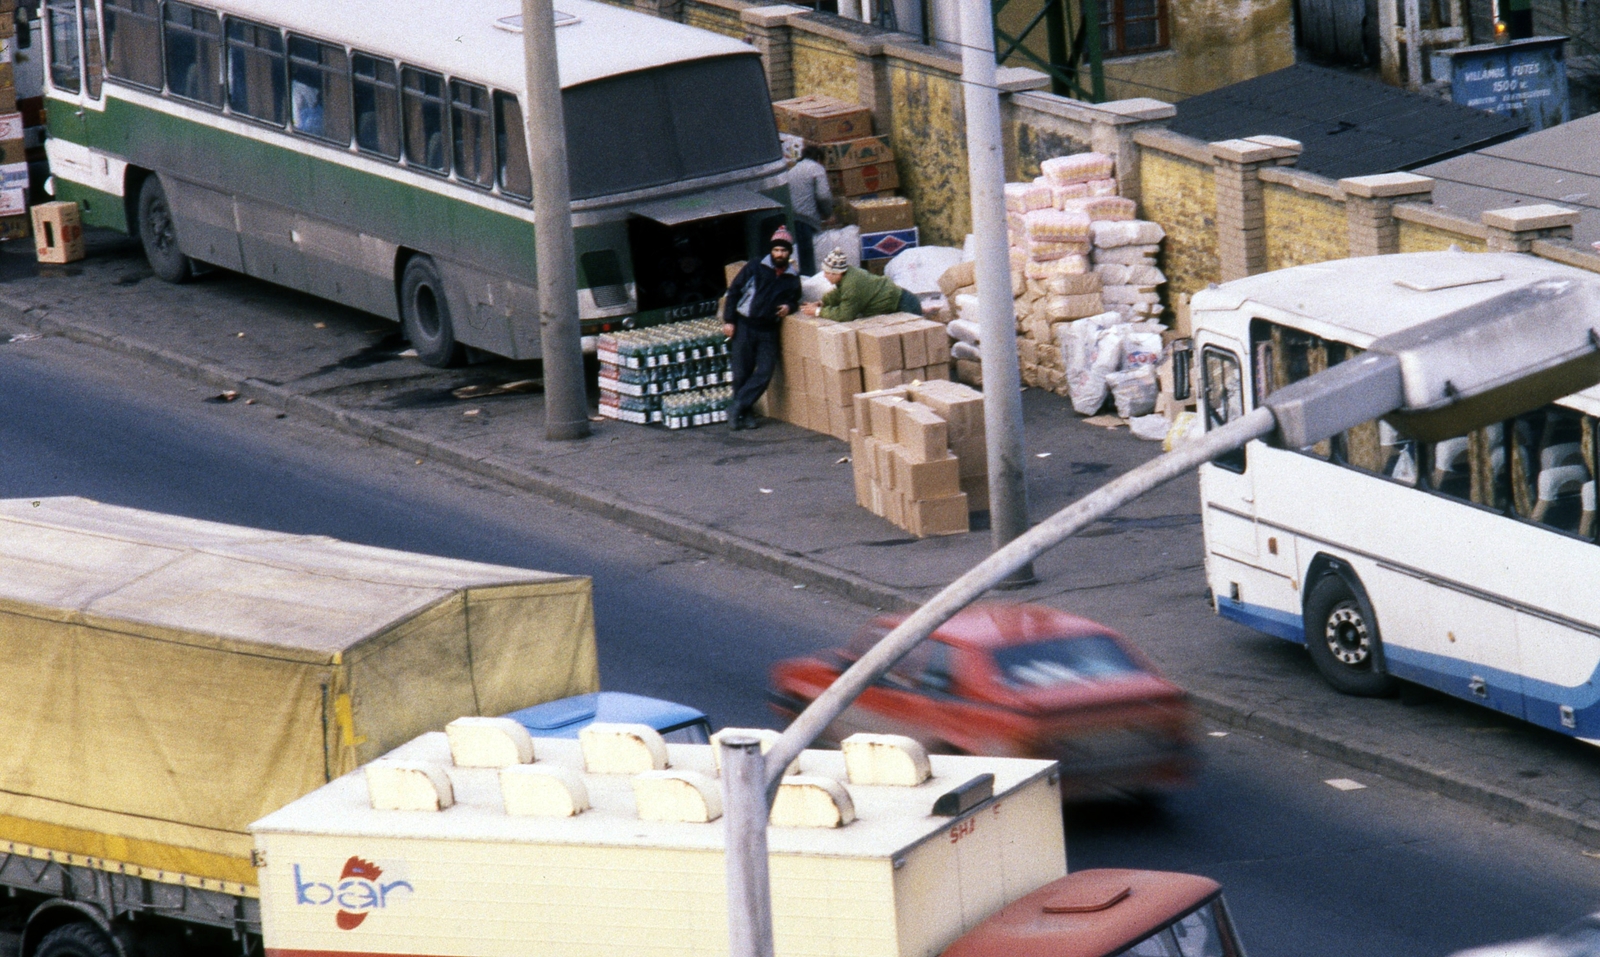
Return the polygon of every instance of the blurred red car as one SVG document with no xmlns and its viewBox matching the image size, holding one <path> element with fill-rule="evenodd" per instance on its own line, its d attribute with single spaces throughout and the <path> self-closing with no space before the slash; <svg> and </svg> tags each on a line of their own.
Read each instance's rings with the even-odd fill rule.
<svg viewBox="0 0 1600 957">
<path fill-rule="evenodd" d="M 1198 766 L 1194 737 L 1195 718 L 1183 690 L 1160 676 L 1150 662 L 1123 637 L 1092 621 L 1039 605 L 978 604 L 963 610 L 912 651 L 829 727 L 822 740 L 832 744 L 855 732 L 903 734 L 921 741 L 932 753 L 962 753 L 1054 759 L 1060 761 L 1065 799 L 1117 794 L 1148 796 L 1189 783 Z M 905 616 L 879 616 L 847 646 L 810 657 L 783 660 L 772 670 L 772 707 L 789 721 Z"/>
</svg>

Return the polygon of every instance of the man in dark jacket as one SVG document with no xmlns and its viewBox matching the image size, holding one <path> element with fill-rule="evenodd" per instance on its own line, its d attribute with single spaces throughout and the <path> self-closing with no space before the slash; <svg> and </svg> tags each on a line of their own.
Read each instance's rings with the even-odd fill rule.
<svg viewBox="0 0 1600 957">
<path fill-rule="evenodd" d="M 728 289 L 724 314 L 724 334 L 732 339 L 731 358 L 734 398 L 729 420 L 733 431 L 757 427 L 758 423 L 752 409 L 769 384 L 779 357 L 781 320 L 798 309 L 801 296 L 801 277 L 793 259 L 793 238 L 786 228 L 780 227 L 772 236 L 769 255 L 760 261 L 747 263 L 734 278 Z"/>
</svg>

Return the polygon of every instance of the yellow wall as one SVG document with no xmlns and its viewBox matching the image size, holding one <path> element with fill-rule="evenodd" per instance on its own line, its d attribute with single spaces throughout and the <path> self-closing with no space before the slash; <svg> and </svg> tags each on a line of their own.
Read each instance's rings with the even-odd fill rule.
<svg viewBox="0 0 1600 957">
<path fill-rule="evenodd" d="M 1192 293 L 1220 279 L 1220 265 L 1217 252 L 1215 188 L 1211 167 L 1145 147 L 1141 149 L 1142 217 L 1161 224 L 1167 233 L 1161 256 L 1161 267 L 1168 279 L 1167 294 Z"/>
<path fill-rule="evenodd" d="M 685 4 L 684 9 L 683 22 L 689 25 L 743 39 L 747 32 L 737 12 L 701 4 Z"/>
<path fill-rule="evenodd" d="M 1321 196 L 1305 193 L 1280 183 L 1263 183 L 1263 196 L 1266 222 L 1265 242 L 1268 271 L 1292 266 L 1349 257 L 1347 213 L 1343 203 Z"/>
<path fill-rule="evenodd" d="M 970 228 L 970 182 L 968 177 L 963 96 L 959 80 L 906 61 L 891 60 L 888 69 L 894 106 L 893 113 L 892 145 L 897 155 L 902 194 L 910 198 L 914 206 L 922 245 L 961 245 Z"/>
<path fill-rule="evenodd" d="M 1437 251 L 1447 250 L 1451 245 L 1458 245 L 1463 251 L 1476 252 L 1487 252 L 1487 245 L 1483 240 L 1418 223 L 1402 220 L 1399 223 L 1399 243 L 1401 252 Z"/>
<path fill-rule="evenodd" d="M 826 95 L 850 102 L 860 102 L 856 55 L 841 42 L 812 33 L 795 30 L 792 34 L 792 59 L 795 96 Z M 896 141 L 893 145 L 897 150 L 901 145 Z"/>
</svg>

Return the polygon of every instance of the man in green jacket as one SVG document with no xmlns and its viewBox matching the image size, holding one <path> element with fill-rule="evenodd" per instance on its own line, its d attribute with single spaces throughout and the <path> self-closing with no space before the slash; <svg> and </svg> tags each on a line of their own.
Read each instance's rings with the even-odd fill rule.
<svg viewBox="0 0 1600 957">
<path fill-rule="evenodd" d="M 875 275 L 863 268 L 850 266 L 843 250 L 836 248 L 824 260 L 822 272 L 834 288 L 822 297 L 821 302 L 805 305 L 802 309 L 806 314 L 840 322 L 893 313 L 909 313 L 920 316 L 922 312 L 919 299 L 886 277 Z"/>
</svg>

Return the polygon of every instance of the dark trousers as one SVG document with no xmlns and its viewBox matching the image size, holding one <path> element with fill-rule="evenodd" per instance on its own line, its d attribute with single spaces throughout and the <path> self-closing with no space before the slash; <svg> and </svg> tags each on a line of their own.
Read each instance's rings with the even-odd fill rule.
<svg viewBox="0 0 1600 957">
<path fill-rule="evenodd" d="M 742 324 L 737 327 L 730 351 L 734 394 L 732 415 L 736 416 L 748 413 L 768 387 L 779 358 L 780 341 L 778 329 L 756 330 Z"/>
<path fill-rule="evenodd" d="M 808 276 L 815 275 L 817 271 L 815 248 L 815 240 L 817 229 L 807 222 L 797 218 L 795 222 L 796 250 L 798 265 L 802 275 Z"/>
</svg>

